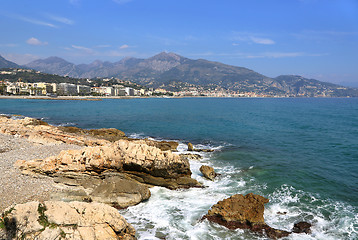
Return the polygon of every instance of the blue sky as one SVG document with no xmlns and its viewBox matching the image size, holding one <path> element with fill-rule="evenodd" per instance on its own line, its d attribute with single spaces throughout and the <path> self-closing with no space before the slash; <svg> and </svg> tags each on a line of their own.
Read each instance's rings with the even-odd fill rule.
<svg viewBox="0 0 358 240">
<path fill-rule="evenodd" d="M 321 80 L 358 86 L 358 0 L 183 0 L 30 0 L 1 0 L 0 17 L 0 54 L 10 60 L 23 64 L 32 60 L 52 56 L 58 56 L 74 63 L 89 63 L 97 59 L 110 62 L 118 61 L 126 56 L 146 58 L 163 51 L 174 52 L 186 57 L 194 59 L 202 58 L 237 66 L 247 67 L 270 77 L 275 77 L 281 74 L 296 74 Z"/>
</svg>

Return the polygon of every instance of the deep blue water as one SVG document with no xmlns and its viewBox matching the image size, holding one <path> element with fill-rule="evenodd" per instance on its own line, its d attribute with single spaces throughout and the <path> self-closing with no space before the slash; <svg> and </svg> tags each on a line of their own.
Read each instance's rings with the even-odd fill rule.
<svg viewBox="0 0 358 240">
<path fill-rule="evenodd" d="M 321 238 L 344 239 L 352 239 L 357 236 L 358 180 L 358 98 L 305 98 L 263 99 L 229 98 L 225 99 L 203 98 L 162 99 L 108 99 L 101 101 L 66 101 L 15 99 L 0 99 L 0 114 L 17 114 L 44 119 L 50 123 L 74 125 L 83 128 L 92 128 L 113 127 L 124 131 L 127 135 L 136 134 L 140 136 L 177 140 L 184 143 L 191 142 L 195 144 L 216 147 L 222 146 L 219 151 L 207 157 L 210 162 L 225 175 L 225 170 L 231 181 L 221 186 L 227 190 L 223 194 L 245 193 L 251 190 L 270 198 L 272 209 L 280 204 L 279 208 L 294 212 L 294 206 L 304 210 L 296 215 L 318 223 L 315 238 Z M 319 221 L 336 222 L 343 218 L 348 220 L 341 225 L 342 231 L 336 229 L 331 233 L 328 226 Z M 277 218 L 268 215 L 274 225 Z M 292 216 L 288 216 L 284 221 L 289 221 Z M 235 183 L 244 182 L 243 186 Z"/>
</svg>

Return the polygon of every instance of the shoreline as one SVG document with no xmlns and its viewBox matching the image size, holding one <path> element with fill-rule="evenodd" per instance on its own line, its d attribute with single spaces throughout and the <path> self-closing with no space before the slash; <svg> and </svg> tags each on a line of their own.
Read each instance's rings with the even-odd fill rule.
<svg viewBox="0 0 358 240">
<path fill-rule="evenodd" d="M 11 96 L 5 95 L 0 95 L 0 99 L 23 99 L 46 100 L 62 100 L 85 101 L 101 101 L 105 99 L 184 99 L 197 98 L 206 99 L 204 98 L 211 99 L 344 99 L 355 98 L 353 97 L 230 97 L 202 96 L 60 96 L 56 97 L 38 96 L 25 96 L 15 95 Z"/>
</svg>

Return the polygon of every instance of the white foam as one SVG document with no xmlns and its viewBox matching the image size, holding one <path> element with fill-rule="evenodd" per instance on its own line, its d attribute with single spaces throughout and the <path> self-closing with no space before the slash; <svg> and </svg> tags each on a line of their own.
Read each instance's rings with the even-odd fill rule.
<svg viewBox="0 0 358 240">
<path fill-rule="evenodd" d="M 138 239 L 248 239 L 266 239 L 246 230 L 237 229 L 233 231 L 219 225 L 200 220 L 214 204 L 223 199 L 238 193 L 245 194 L 252 192 L 265 196 L 263 192 L 267 187 L 267 183 L 258 183 L 256 179 L 243 171 L 231 165 L 219 164 L 211 159 L 212 153 L 199 152 L 203 159 L 190 161 L 193 178 L 203 184 L 207 188 L 200 189 L 196 188 L 179 190 L 170 190 L 160 187 L 151 188 L 152 196 L 148 201 L 121 211 L 124 217 L 136 228 Z M 358 223 L 358 216 L 353 215 L 358 210 L 342 203 L 322 199 L 319 195 L 304 192 L 287 185 L 283 185 L 267 196 L 271 200 L 266 206 L 264 217 L 266 222 L 271 226 L 280 229 L 291 231 L 294 223 L 301 221 L 306 221 L 313 224 L 311 234 L 291 234 L 287 239 L 358 239 L 357 227 Z M 222 174 L 213 181 L 204 179 L 199 169 L 202 164 L 213 166 L 215 171 Z M 188 153 L 186 144 L 179 142 L 178 153 Z M 209 148 L 209 145 L 195 145 L 196 148 Z M 250 166 L 250 170 L 256 166 Z M 276 214 L 279 212 L 287 214 Z M 325 216 L 329 213 L 329 217 Z"/>
</svg>

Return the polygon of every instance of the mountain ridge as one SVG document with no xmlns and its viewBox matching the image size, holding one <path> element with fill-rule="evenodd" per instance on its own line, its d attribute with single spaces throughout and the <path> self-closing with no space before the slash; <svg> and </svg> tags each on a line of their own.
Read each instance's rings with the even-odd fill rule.
<svg viewBox="0 0 358 240">
<path fill-rule="evenodd" d="M 253 92 L 264 95 L 273 96 L 306 96 L 310 97 L 319 96 L 330 96 L 335 97 L 354 96 L 358 96 L 358 89 L 340 86 L 336 84 L 323 82 L 313 79 L 309 79 L 296 75 L 281 75 L 274 78 L 271 78 L 247 68 L 243 67 L 228 65 L 223 63 L 201 59 L 190 59 L 171 52 L 162 52 L 146 59 L 130 57 L 126 57 L 116 62 L 112 62 L 96 60 L 88 64 L 80 64 L 76 65 L 58 57 L 52 57 L 36 60 L 23 66 L 34 69 L 42 72 L 77 78 L 95 78 L 99 77 L 104 78 L 116 77 L 124 80 L 128 80 L 149 87 L 158 88 L 158 87 L 170 90 L 179 90 L 192 88 L 196 86 L 209 90 L 214 90 L 218 88 L 222 88 L 232 92 Z"/>
<path fill-rule="evenodd" d="M 7 60 L 3 57 L 0 54 L 0 69 L 3 68 L 15 68 L 20 67 L 19 65 L 13 62 Z"/>
</svg>

